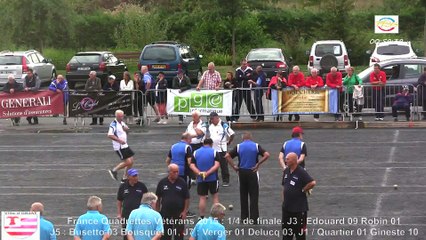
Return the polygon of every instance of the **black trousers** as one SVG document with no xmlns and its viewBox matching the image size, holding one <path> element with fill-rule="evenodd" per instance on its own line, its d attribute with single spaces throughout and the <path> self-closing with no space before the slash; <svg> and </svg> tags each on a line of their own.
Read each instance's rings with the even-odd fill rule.
<svg viewBox="0 0 426 240">
<path fill-rule="evenodd" d="M 255 98 L 255 108 L 257 115 L 257 120 L 264 120 L 264 111 L 262 99 L 264 94 L 263 89 L 256 89 L 254 90 Z"/>
<path fill-rule="evenodd" d="M 400 110 L 404 110 L 407 122 L 409 120 L 410 116 L 410 108 L 409 104 L 408 106 L 399 106 L 393 105 L 392 108 L 392 115 L 393 117 L 397 117 L 398 115 L 397 111 Z"/>
<path fill-rule="evenodd" d="M 28 117 L 26 118 L 28 122 L 31 122 L 31 119 L 33 119 L 35 124 L 36 122 L 38 125 L 38 117 Z"/>
<path fill-rule="evenodd" d="M 235 108 L 236 115 L 236 119 L 239 119 L 239 117 L 241 106 L 243 101 L 243 99 L 245 103 L 252 119 L 254 119 L 256 118 L 255 114 L 256 114 L 255 108 L 254 108 L 251 96 L 251 90 L 236 90 L 237 94 L 236 109 Z"/>
<path fill-rule="evenodd" d="M 178 240 L 183 240 L 184 238 L 184 227 L 183 220 L 179 217 L 163 217 L 163 220 L 168 220 L 163 223 L 164 227 L 164 234 L 161 238 L 161 240 L 173 240 L 171 239 Z"/>
<path fill-rule="evenodd" d="M 219 153 L 220 165 L 222 180 L 224 182 L 229 183 L 230 177 L 229 171 L 228 164 L 224 156 L 225 156 L 226 152 L 217 152 Z"/>
<path fill-rule="evenodd" d="M 137 92 L 136 95 L 135 103 L 136 103 L 135 109 L 135 113 L 138 112 L 140 117 L 144 116 L 143 115 L 143 110 L 144 106 L 143 101 L 143 96 L 141 92 Z"/>
<path fill-rule="evenodd" d="M 383 89 L 379 89 L 377 90 L 373 90 L 372 94 L 373 98 L 373 103 L 375 107 L 376 117 L 377 118 L 384 118 L 384 110 L 385 92 Z"/>
<path fill-rule="evenodd" d="M 293 236 L 294 237 L 298 240 L 305 240 L 306 238 L 306 230 L 307 216 L 307 212 L 296 212 L 296 213 L 285 211 L 287 210 L 282 209 L 282 228 L 283 240 L 293 240 Z"/>
<path fill-rule="evenodd" d="M 97 125 L 97 118 L 95 117 L 92 118 L 92 123 L 96 123 Z M 103 123 L 104 119 L 103 117 L 100 117 L 99 120 L 100 123 Z"/>
<path fill-rule="evenodd" d="M 238 173 L 239 177 L 240 193 L 241 217 L 241 220 L 248 219 L 252 220 L 256 225 L 259 217 L 259 209 L 258 205 L 259 193 L 259 184 L 258 173 L 254 172 L 250 169 L 239 169 Z"/>
</svg>

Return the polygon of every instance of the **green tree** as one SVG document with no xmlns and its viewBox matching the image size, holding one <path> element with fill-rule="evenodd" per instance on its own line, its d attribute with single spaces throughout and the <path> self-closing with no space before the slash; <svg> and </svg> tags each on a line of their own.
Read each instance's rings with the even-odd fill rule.
<svg viewBox="0 0 426 240">
<path fill-rule="evenodd" d="M 2 29 L 8 28 L 12 29 L 10 33 L 11 37 L 17 45 L 24 46 L 31 48 L 36 48 L 42 51 L 45 47 L 49 46 L 64 47 L 70 44 L 72 40 L 73 25 L 70 24 L 72 17 L 72 11 L 69 11 L 69 7 L 66 0 L 21 0 L 17 1 L 6 1 L 2 2 L 2 8 L 6 13 L 1 22 Z"/>
</svg>

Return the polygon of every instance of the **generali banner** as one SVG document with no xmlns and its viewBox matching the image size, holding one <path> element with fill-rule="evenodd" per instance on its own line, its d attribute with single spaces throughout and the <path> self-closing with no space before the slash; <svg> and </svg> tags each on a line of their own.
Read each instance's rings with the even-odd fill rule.
<svg viewBox="0 0 426 240">
<path fill-rule="evenodd" d="M 50 91 L 40 91 L 36 92 L 16 92 L 12 94 L 6 93 L 0 93 L 0 118 L 13 118 L 17 117 L 38 116 L 45 116 L 59 114 L 64 114 L 64 109 L 63 94 Z"/>
<path fill-rule="evenodd" d="M 82 117 L 86 116 L 99 117 L 115 117 L 115 111 L 119 109 L 123 111 L 126 116 L 131 116 L 133 107 L 132 92 L 70 92 L 69 105 L 69 117 Z"/>
</svg>

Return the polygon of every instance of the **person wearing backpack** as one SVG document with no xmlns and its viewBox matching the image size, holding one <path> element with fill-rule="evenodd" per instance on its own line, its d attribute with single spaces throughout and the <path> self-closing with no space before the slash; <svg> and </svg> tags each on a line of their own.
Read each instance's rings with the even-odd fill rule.
<svg viewBox="0 0 426 240">
<path fill-rule="evenodd" d="M 231 144 L 234 138 L 235 133 L 226 122 L 223 122 L 219 117 L 218 113 L 214 112 L 210 112 L 210 122 L 206 128 L 206 132 L 207 138 L 211 138 L 213 142 L 213 149 L 219 153 L 220 166 L 222 179 L 222 187 L 228 187 L 229 185 L 230 176 L 227 162 L 225 158 L 224 158 L 227 151 L 227 146 Z"/>
</svg>

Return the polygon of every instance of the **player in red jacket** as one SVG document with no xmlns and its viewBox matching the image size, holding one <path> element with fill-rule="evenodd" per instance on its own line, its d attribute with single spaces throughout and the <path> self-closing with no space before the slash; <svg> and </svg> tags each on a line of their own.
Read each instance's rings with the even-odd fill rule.
<svg viewBox="0 0 426 240">
<path fill-rule="evenodd" d="M 339 91 L 338 100 L 339 104 L 339 108 L 340 112 L 344 112 L 343 105 L 344 99 L 344 95 L 342 86 L 342 73 L 337 71 L 337 69 L 336 67 L 332 67 L 330 70 L 330 74 L 329 72 L 326 76 L 326 83 L 327 87 L 334 89 L 336 89 Z M 340 114 L 335 114 L 335 120 L 338 121 L 340 116 Z"/>
<path fill-rule="evenodd" d="M 378 121 L 383 121 L 384 119 L 384 111 L 385 91 L 384 87 L 386 84 L 386 74 L 385 72 L 380 70 L 380 65 L 378 64 L 374 64 L 374 70 L 370 75 L 370 82 L 373 86 L 372 88 L 373 104 L 375 107 L 376 116 L 375 120 Z"/>
<path fill-rule="evenodd" d="M 319 88 L 324 86 L 324 82 L 321 76 L 318 75 L 318 71 L 316 68 L 312 68 L 311 70 L 311 74 L 310 76 L 306 78 L 306 83 L 305 81 L 306 87 L 307 87 L 312 89 Z M 319 121 L 319 114 L 314 114 L 314 119 L 315 121 Z"/>
<path fill-rule="evenodd" d="M 288 85 L 289 87 L 293 87 L 296 90 L 300 90 L 298 89 L 305 86 L 305 78 L 303 73 L 301 71 L 300 73 L 300 68 L 296 65 L 297 66 L 294 66 L 292 71 L 289 75 L 288 78 Z M 300 118 L 299 114 L 295 114 L 295 121 L 299 121 L 300 119 Z M 290 114 L 288 118 L 289 121 L 292 121 L 292 118 L 293 114 Z"/>
</svg>

